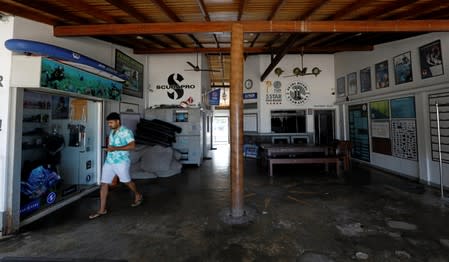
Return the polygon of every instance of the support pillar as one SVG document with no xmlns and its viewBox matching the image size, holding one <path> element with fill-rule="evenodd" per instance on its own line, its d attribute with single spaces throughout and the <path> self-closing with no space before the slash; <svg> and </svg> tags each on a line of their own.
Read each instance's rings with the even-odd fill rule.
<svg viewBox="0 0 449 262">
<path fill-rule="evenodd" d="M 231 143 L 231 217 L 240 217 L 244 215 L 244 173 L 243 150 L 243 68 L 243 54 L 244 50 L 243 43 L 243 25 L 235 22 L 232 26 L 231 57 L 230 95 L 230 121 Z"/>
</svg>

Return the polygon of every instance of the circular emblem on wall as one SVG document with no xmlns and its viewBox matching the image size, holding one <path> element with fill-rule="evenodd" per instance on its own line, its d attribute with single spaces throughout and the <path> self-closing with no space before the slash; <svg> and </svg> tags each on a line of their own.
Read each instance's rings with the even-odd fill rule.
<svg viewBox="0 0 449 262">
<path fill-rule="evenodd" d="M 245 82 L 245 88 L 247 89 L 251 89 L 253 85 L 253 81 L 251 79 L 247 79 Z"/>
<path fill-rule="evenodd" d="M 282 85 L 280 81 L 276 81 L 273 83 L 274 91 L 275 92 L 280 93 L 281 91 L 281 87 Z"/>
<path fill-rule="evenodd" d="M 306 102 L 309 98 L 310 97 L 310 93 L 307 87 L 304 83 L 300 82 L 293 82 L 287 87 L 286 92 L 287 99 L 296 104 L 302 104 Z"/>
</svg>

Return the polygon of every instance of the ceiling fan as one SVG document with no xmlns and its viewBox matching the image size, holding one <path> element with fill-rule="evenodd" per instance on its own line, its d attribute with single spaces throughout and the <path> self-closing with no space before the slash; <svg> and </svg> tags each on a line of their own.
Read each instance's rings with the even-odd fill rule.
<svg viewBox="0 0 449 262">
<path fill-rule="evenodd" d="M 304 57 L 303 50 L 302 50 L 300 55 L 301 57 L 301 68 L 297 67 L 296 66 L 293 70 L 293 75 L 286 76 L 284 77 L 300 76 L 313 75 L 316 77 L 322 70 L 317 67 L 313 67 L 311 71 L 312 72 L 307 72 L 307 67 L 304 67 L 303 64 L 303 55 Z"/>
<path fill-rule="evenodd" d="M 187 61 L 185 62 L 193 68 L 191 69 L 186 69 L 183 71 L 193 71 L 197 72 L 201 71 L 218 72 L 222 71 L 220 70 L 208 69 L 201 69 L 198 64 L 199 51 L 198 53 L 197 51 L 196 56 L 196 65 L 195 65 L 189 61 Z"/>
</svg>

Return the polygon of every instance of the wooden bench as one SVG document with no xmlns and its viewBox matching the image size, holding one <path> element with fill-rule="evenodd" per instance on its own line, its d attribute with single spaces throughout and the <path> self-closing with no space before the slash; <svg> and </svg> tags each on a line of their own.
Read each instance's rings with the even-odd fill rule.
<svg viewBox="0 0 449 262">
<path fill-rule="evenodd" d="M 269 167 L 269 175 L 273 177 L 273 165 L 276 164 L 310 164 L 314 163 L 319 164 L 328 164 L 335 163 L 336 165 L 337 175 L 340 175 L 340 161 L 339 157 L 335 156 L 324 156 L 322 157 L 315 157 L 293 158 L 270 158 L 268 159 Z"/>
</svg>

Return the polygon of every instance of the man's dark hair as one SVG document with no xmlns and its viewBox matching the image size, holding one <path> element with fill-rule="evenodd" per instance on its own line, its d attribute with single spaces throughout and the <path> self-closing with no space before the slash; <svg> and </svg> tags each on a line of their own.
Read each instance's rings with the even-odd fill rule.
<svg viewBox="0 0 449 262">
<path fill-rule="evenodd" d="M 106 118 L 107 121 L 114 120 L 119 120 L 120 122 L 120 114 L 116 113 L 117 112 L 113 112 L 109 114 Z"/>
</svg>

